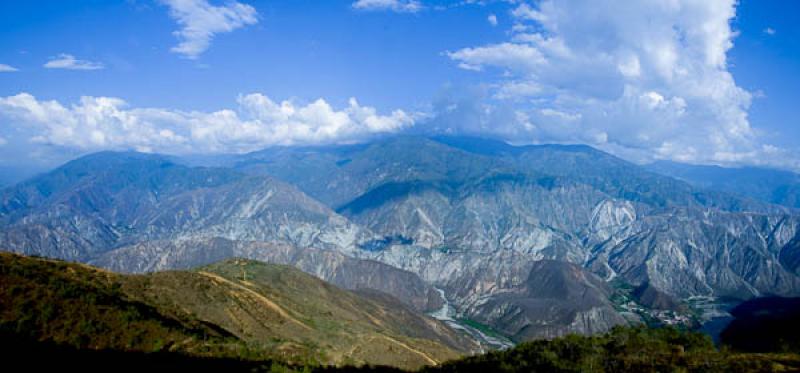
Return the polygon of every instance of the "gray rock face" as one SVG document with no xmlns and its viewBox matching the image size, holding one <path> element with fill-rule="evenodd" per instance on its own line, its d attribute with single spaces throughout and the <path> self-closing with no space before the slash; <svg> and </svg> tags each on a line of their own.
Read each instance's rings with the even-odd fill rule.
<svg viewBox="0 0 800 373">
<path fill-rule="evenodd" d="M 358 242 L 369 239 L 371 234 L 288 184 L 265 176 L 247 176 L 224 169 L 188 168 L 155 156 L 135 154 L 100 153 L 75 161 L 50 173 L 4 191 L 0 197 L 0 221 L 4 225 L 0 235 L 0 246 L 12 251 L 78 260 L 88 260 L 115 248 L 143 241 L 205 237 L 219 237 L 244 240 L 279 242 L 302 247 L 353 249 Z"/>
<path fill-rule="evenodd" d="M 781 250 L 779 256 L 779 260 L 782 266 L 796 275 L 800 275 L 800 231 L 789 243 L 787 243 Z"/>
<path fill-rule="evenodd" d="M 798 293 L 798 278 L 779 263 L 780 252 L 796 234 L 798 227 L 797 217 L 725 212 L 714 210 L 676 209 L 666 213 L 644 217 L 610 240 L 600 243 L 595 248 L 587 266 L 606 278 L 620 276 L 636 285 L 646 282 L 668 294 L 684 297 L 696 295 L 728 296 L 745 299 L 759 295 L 774 294 L 789 295 Z"/>
<path fill-rule="evenodd" d="M 602 196 L 577 185 L 572 185 L 554 188 L 538 179 L 515 175 L 489 175 L 475 181 L 446 189 L 429 186 L 409 189 L 406 194 L 371 206 L 360 206 L 360 199 L 338 210 L 354 221 L 365 225 L 378 234 L 389 236 L 400 236 L 410 238 L 415 245 L 431 248 L 451 248 L 458 251 L 489 253 L 499 250 L 509 250 L 541 257 L 548 257 L 571 261 L 583 261 L 583 254 L 579 249 L 579 242 L 563 232 L 579 221 L 588 221 L 592 204 Z M 567 209 L 567 204 L 584 204 L 585 210 Z M 572 195 L 582 196 L 582 200 L 575 200 Z M 376 195 L 387 195 L 379 190 Z M 555 215 L 554 211 L 565 211 Z"/>
<path fill-rule="evenodd" d="M 480 254 L 486 262 L 498 257 L 495 252 L 514 251 L 526 260 L 555 259 L 583 265 L 608 279 L 618 275 L 635 285 L 648 281 L 659 289 L 675 296 L 708 295 L 748 297 L 765 293 L 790 294 L 798 291 L 795 275 L 780 266 L 779 252 L 796 233 L 798 221 L 791 210 L 722 193 L 700 190 L 678 180 L 654 174 L 632 164 L 585 146 L 540 146 L 516 147 L 473 139 L 445 139 L 438 141 L 403 137 L 347 152 L 345 163 L 336 163 L 336 153 L 326 153 L 333 165 L 310 180 L 283 169 L 276 172 L 295 181 L 299 187 L 337 207 L 341 214 L 385 237 L 404 237 L 416 247 L 448 251 L 453 258 L 463 252 Z M 392 254 L 387 263 L 402 266 L 404 260 Z M 441 268 L 426 271 L 448 271 L 444 263 Z M 358 180 L 353 185 L 342 180 Z"/>
</svg>

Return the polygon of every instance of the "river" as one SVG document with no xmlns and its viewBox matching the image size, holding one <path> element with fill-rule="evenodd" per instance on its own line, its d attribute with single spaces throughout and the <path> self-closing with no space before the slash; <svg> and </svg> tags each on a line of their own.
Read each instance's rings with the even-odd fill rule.
<svg viewBox="0 0 800 373">
<path fill-rule="evenodd" d="M 510 340 L 499 335 L 490 335 L 474 327 L 468 325 L 459 320 L 456 316 L 455 310 L 451 305 L 443 289 L 435 288 L 443 300 L 443 304 L 441 308 L 429 314 L 431 316 L 446 323 L 452 328 L 466 334 L 480 343 L 483 353 L 487 350 L 502 349 L 512 348 L 515 344 Z"/>
</svg>

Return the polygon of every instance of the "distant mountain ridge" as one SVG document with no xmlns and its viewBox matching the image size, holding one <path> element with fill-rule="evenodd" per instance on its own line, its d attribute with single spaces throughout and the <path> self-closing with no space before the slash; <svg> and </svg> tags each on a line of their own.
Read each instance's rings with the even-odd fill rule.
<svg viewBox="0 0 800 373">
<path fill-rule="evenodd" d="M 786 171 L 754 167 L 728 168 L 717 166 L 692 165 L 666 161 L 660 161 L 645 166 L 651 171 L 680 179 L 702 188 L 729 192 L 771 203 L 782 205 L 793 208 L 800 208 L 800 174 Z"/>
</svg>

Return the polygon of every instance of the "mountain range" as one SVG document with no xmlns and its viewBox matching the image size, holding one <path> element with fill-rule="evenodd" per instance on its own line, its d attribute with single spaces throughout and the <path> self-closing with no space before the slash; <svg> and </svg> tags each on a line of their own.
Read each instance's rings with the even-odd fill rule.
<svg viewBox="0 0 800 373">
<path fill-rule="evenodd" d="M 103 152 L 86 156 L 0 192 L 0 245 L 4 250 L 84 262 L 123 272 L 145 272 L 193 268 L 235 256 L 293 266 L 348 290 L 386 292 L 416 312 L 436 312 L 454 326 L 471 326 L 472 338 L 490 332 L 517 342 L 534 338 L 606 331 L 616 325 L 642 321 L 613 301 L 621 286 L 648 289 L 632 300 L 647 309 L 680 304 L 699 297 L 745 299 L 766 295 L 797 295 L 800 291 L 800 214 L 789 198 L 779 199 L 669 176 L 667 171 L 634 164 L 587 146 L 569 145 L 514 146 L 498 141 L 474 138 L 401 136 L 382 139 L 366 144 L 317 147 L 275 147 L 248 154 L 191 160 L 151 154 Z"/>
</svg>

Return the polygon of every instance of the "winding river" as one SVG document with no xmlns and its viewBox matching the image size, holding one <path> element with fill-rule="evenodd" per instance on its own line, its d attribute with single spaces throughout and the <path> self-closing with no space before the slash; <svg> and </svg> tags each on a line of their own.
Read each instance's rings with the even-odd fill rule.
<svg viewBox="0 0 800 373">
<path fill-rule="evenodd" d="M 451 306 L 444 290 L 439 288 L 435 288 L 443 300 L 443 304 L 441 308 L 429 314 L 431 316 L 446 323 L 453 329 L 466 334 L 480 343 L 483 352 L 494 349 L 504 349 L 513 347 L 514 343 L 509 339 L 499 336 L 491 336 L 479 330 L 460 321 L 456 316 L 455 309 Z"/>
</svg>

